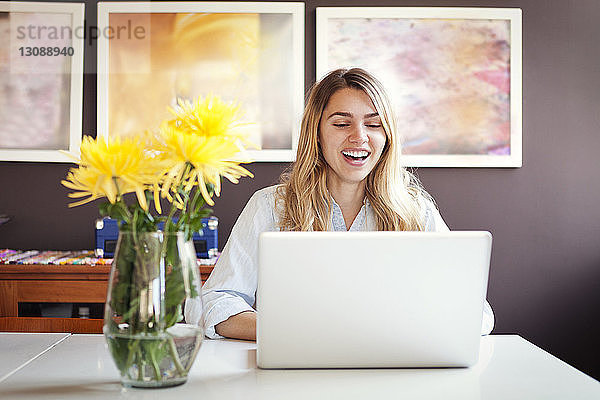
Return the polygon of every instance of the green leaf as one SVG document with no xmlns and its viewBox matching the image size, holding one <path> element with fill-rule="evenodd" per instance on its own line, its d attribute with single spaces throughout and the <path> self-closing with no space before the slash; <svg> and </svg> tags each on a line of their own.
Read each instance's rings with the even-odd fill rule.
<svg viewBox="0 0 600 400">
<path fill-rule="evenodd" d="M 118 221 L 126 221 L 128 218 L 123 208 L 123 204 L 120 201 L 113 204 L 109 202 L 107 202 L 100 204 L 99 209 L 100 215 L 104 217 L 109 217 Z"/>
</svg>

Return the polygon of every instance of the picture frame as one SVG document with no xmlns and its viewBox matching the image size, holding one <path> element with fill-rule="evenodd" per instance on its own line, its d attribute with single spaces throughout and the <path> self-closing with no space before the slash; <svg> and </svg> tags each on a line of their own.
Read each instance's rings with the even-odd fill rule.
<svg viewBox="0 0 600 400">
<path fill-rule="evenodd" d="M 77 3 L 0 1 L 0 81 L 0 161 L 53 162 L 73 162 L 73 157 L 78 157 L 82 138 L 83 61 L 84 51 L 84 3 Z"/>
<path fill-rule="evenodd" d="M 304 103 L 304 3 L 296 2 L 99 2 L 98 7 L 98 26 L 100 34 L 98 42 L 98 117 L 97 121 L 98 135 L 111 136 L 116 135 L 125 136 L 141 130 L 156 128 L 159 121 L 169 117 L 167 106 L 174 107 L 179 97 L 188 100 L 215 94 L 225 101 L 238 103 L 244 115 L 243 121 L 251 142 L 258 145 L 259 149 L 246 151 L 252 161 L 291 161 L 295 159 L 299 125 Z M 122 26 L 150 33 L 135 43 L 129 39 L 110 37 L 102 32 L 115 32 Z"/>
<path fill-rule="evenodd" d="M 522 167 L 522 11 L 515 8 L 377 7 L 318 7 L 316 11 L 316 68 L 317 78 L 336 68 L 363 67 L 382 82 L 393 102 L 399 130 L 403 140 L 402 163 L 409 167 Z"/>
</svg>

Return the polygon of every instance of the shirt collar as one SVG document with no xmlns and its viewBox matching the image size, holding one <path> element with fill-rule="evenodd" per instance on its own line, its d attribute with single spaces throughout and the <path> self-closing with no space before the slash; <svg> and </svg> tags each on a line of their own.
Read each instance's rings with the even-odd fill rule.
<svg viewBox="0 0 600 400">
<path fill-rule="evenodd" d="M 332 203 L 332 210 L 331 229 L 334 231 L 364 231 L 368 230 L 367 223 L 367 213 L 370 208 L 370 204 L 366 196 L 364 200 L 360 210 L 353 222 L 349 230 L 347 230 L 341 209 L 329 192 L 328 193 Z"/>
</svg>

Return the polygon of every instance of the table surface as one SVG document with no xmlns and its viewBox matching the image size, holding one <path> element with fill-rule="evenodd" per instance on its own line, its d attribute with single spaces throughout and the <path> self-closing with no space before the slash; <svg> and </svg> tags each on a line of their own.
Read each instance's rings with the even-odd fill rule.
<svg viewBox="0 0 600 400">
<path fill-rule="evenodd" d="M 0 398 L 15 399 L 110 399 L 115 398 L 138 399 L 245 399 L 349 399 L 381 398 L 456 399 L 600 399 L 600 383 L 518 336 L 512 335 L 494 335 L 482 338 L 479 363 L 470 368 L 420 369 L 283 370 L 262 370 L 255 368 L 256 343 L 228 340 L 205 340 L 192 369 L 187 383 L 177 387 L 161 389 L 122 388 L 118 373 L 108 352 L 102 335 L 71 335 L 7 377 L 0 385 Z"/>
<path fill-rule="evenodd" d="M 55 345 L 71 335 L 67 333 L 0 333 L 0 383 L 4 380 L 41 354 L 50 349 Z"/>
</svg>

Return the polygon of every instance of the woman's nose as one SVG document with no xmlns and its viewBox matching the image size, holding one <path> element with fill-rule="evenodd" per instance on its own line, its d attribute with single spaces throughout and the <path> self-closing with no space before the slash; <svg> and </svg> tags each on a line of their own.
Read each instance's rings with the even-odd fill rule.
<svg viewBox="0 0 600 400">
<path fill-rule="evenodd" d="M 354 143 L 362 144 L 368 141 L 368 136 L 366 130 L 362 125 L 358 125 L 353 128 L 348 138 L 349 142 Z"/>
</svg>

